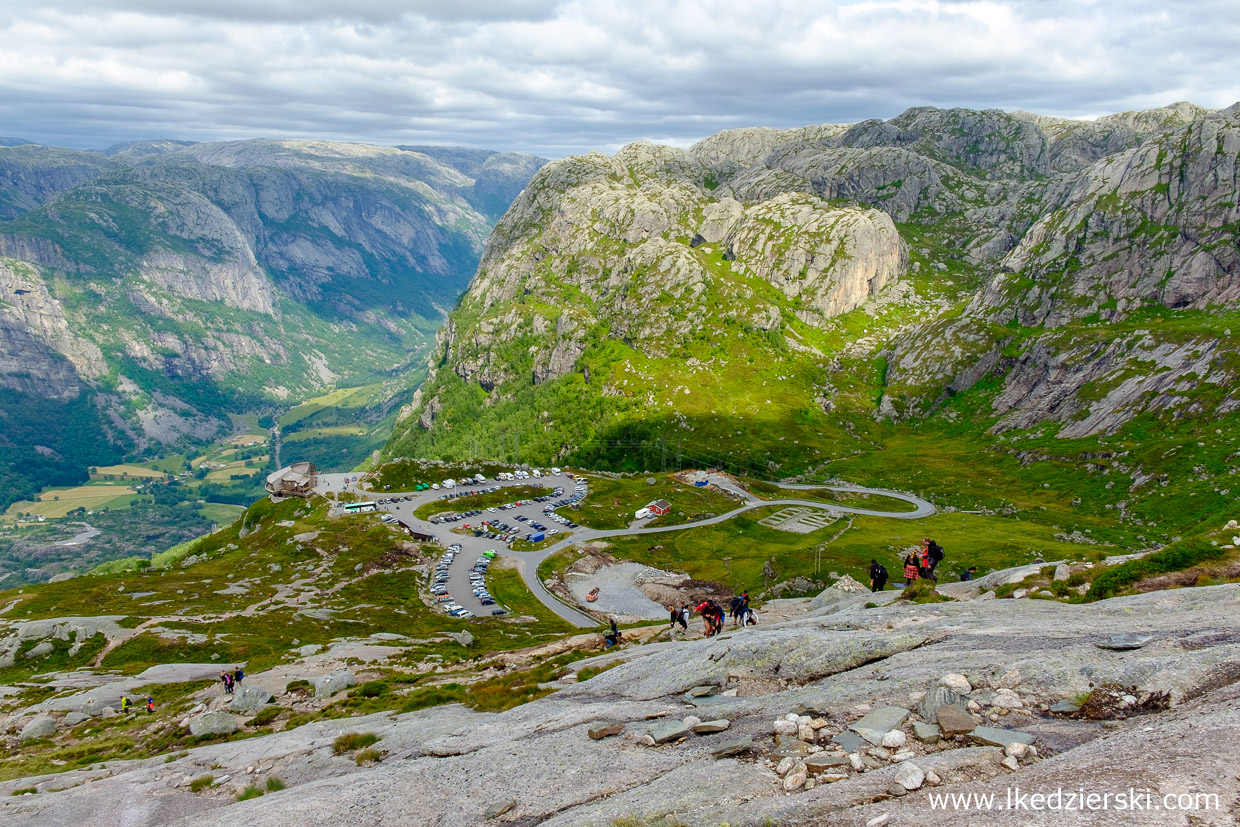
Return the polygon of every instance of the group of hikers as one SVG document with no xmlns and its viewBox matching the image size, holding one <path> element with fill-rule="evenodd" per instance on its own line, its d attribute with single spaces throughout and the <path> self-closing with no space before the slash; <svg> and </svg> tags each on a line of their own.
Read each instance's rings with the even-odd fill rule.
<svg viewBox="0 0 1240 827">
<path fill-rule="evenodd" d="M 135 706 L 133 701 L 127 696 L 122 696 L 121 701 L 121 710 L 122 714 L 127 714 L 133 711 Z M 152 696 L 148 696 L 145 705 L 147 713 L 153 713 L 155 710 L 154 700 Z"/>
<path fill-rule="evenodd" d="M 244 678 L 244 672 L 241 666 L 237 666 L 230 672 L 227 670 L 220 672 L 220 679 L 224 687 L 225 694 L 234 694 L 236 689 L 242 682 Z"/>
<path fill-rule="evenodd" d="M 920 548 L 911 548 L 903 561 L 903 571 L 906 587 L 921 579 L 926 579 L 937 582 L 937 569 L 944 559 L 944 548 L 931 538 L 923 538 Z M 874 558 L 870 562 L 869 574 L 871 591 L 878 592 L 884 589 L 889 576 L 887 569 Z M 960 581 L 972 580 L 976 572 L 976 565 L 961 571 Z"/>
<path fill-rule="evenodd" d="M 669 629 L 674 630 L 678 624 L 683 632 L 687 632 L 690 618 L 695 610 L 702 618 L 704 625 L 704 637 L 711 637 L 719 634 L 724 630 L 725 612 L 721 605 L 715 600 L 707 598 L 693 610 L 687 603 L 679 607 L 669 605 Z M 728 615 L 732 618 L 732 627 L 757 625 L 756 615 L 749 603 L 750 597 L 746 590 L 730 599 Z"/>
</svg>

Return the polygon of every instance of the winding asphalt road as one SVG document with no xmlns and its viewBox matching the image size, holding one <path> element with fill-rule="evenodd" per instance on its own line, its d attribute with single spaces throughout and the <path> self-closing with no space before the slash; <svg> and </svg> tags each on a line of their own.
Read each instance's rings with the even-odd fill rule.
<svg viewBox="0 0 1240 827">
<path fill-rule="evenodd" d="M 379 510 L 392 514 L 415 530 L 441 538 L 444 546 L 459 542 L 462 550 L 450 568 L 449 590 L 459 604 L 481 617 L 491 613 L 472 595 L 467 573 L 482 551 L 491 550 L 515 561 L 525 584 L 540 601 L 564 620 L 581 628 L 599 626 L 596 619 L 566 604 L 550 593 L 537 574 L 538 566 L 552 554 L 571 545 L 609 537 L 662 533 L 721 523 L 752 509 L 770 506 L 807 506 L 832 512 L 910 520 L 923 518 L 936 512 L 934 507 L 922 498 L 900 492 L 857 486 L 841 486 L 806 484 L 777 484 L 785 490 L 823 490 L 884 496 L 910 503 L 915 508 L 909 511 L 891 512 L 796 498 L 760 500 L 722 476 L 708 477 L 709 482 L 739 498 L 742 504 L 729 512 L 707 519 L 675 526 L 655 527 L 640 526 L 617 530 L 601 530 L 579 527 L 562 540 L 537 552 L 514 552 L 495 540 L 451 534 L 443 524 L 435 525 L 414 516 L 414 510 L 429 502 L 440 502 L 444 511 L 454 511 L 454 499 L 443 500 L 443 491 L 401 492 L 377 492 L 358 488 L 356 483 L 348 481 L 360 476 L 355 474 L 319 474 L 316 492 L 322 494 L 349 490 L 372 499 L 409 498 L 406 502 L 379 504 Z M 568 497 L 574 482 L 561 476 L 517 481 L 490 480 L 480 485 L 459 487 L 455 491 L 476 491 L 480 488 L 526 486 L 563 486 Z M 471 525 L 486 519 L 514 523 L 516 515 L 524 515 L 533 520 L 544 521 L 543 503 L 532 503 L 518 508 L 479 515 L 469 521 Z M 564 515 L 571 519 L 571 511 Z"/>
</svg>

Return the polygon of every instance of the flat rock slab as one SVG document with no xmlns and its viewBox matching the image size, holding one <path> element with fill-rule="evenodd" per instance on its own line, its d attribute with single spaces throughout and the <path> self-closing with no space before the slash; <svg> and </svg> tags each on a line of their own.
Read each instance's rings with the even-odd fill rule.
<svg viewBox="0 0 1240 827">
<path fill-rule="evenodd" d="M 929 744 L 934 744 L 940 741 L 941 737 L 941 731 L 938 724 L 921 722 L 914 722 L 912 726 L 915 736 L 924 743 Z"/>
<path fill-rule="evenodd" d="M 979 726 L 974 728 L 970 734 L 971 738 L 981 743 L 994 746 L 1003 747 L 1016 743 L 1031 745 L 1035 740 L 1035 736 L 1025 732 L 985 726 Z"/>
<path fill-rule="evenodd" d="M 508 800 L 494 803 L 487 807 L 484 813 L 484 817 L 488 819 L 494 819 L 500 817 L 514 808 L 518 803 L 514 800 L 510 799 Z"/>
<path fill-rule="evenodd" d="M 879 745 L 884 735 L 891 730 L 898 729 L 907 719 L 910 713 L 907 709 L 892 706 L 878 709 L 871 712 L 852 724 L 849 728 L 874 745 Z"/>
<path fill-rule="evenodd" d="M 1072 701 L 1066 699 L 1057 702 L 1049 707 L 1049 711 L 1053 713 L 1064 714 L 1071 714 L 1080 711 L 1080 705 Z"/>
<path fill-rule="evenodd" d="M 734 697 L 718 695 L 694 696 L 687 694 L 682 697 L 685 702 L 695 707 L 700 707 L 727 704 L 736 701 Z"/>
<path fill-rule="evenodd" d="M 742 737 L 728 740 L 718 745 L 711 751 L 711 755 L 717 759 L 735 756 L 749 751 L 752 747 L 752 739 L 747 737 Z"/>
<path fill-rule="evenodd" d="M 825 772 L 837 770 L 851 766 L 851 762 L 846 756 L 823 752 L 809 756 L 804 762 L 809 776 L 816 776 Z"/>
<path fill-rule="evenodd" d="M 777 735 L 775 739 L 776 744 L 771 757 L 781 760 L 786 757 L 795 757 L 800 758 L 809 755 L 809 745 L 793 736 Z"/>
<path fill-rule="evenodd" d="M 695 698 L 705 697 L 714 695 L 718 692 L 718 688 L 715 686 L 710 686 L 705 685 L 694 687 L 688 691 L 688 695 Z"/>
<path fill-rule="evenodd" d="M 943 734 L 947 735 L 966 734 L 972 731 L 978 726 L 963 704 L 953 704 L 938 708 L 937 713 L 938 724 Z"/>
<path fill-rule="evenodd" d="M 832 742 L 838 744 L 847 753 L 856 753 L 870 746 L 869 742 L 854 733 L 845 731 L 838 734 L 832 738 Z"/>
<path fill-rule="evenodd" d="M 1153 637 L 1148 635 L 1128 634 L 1113 634 L 1100 641 L 1095 641 L 1095 646 L 1105 649 L 1123 651 L 1139 649 L 1151 641 Z"/>
<path fill-rule="evenodd" d="M 730 727 L 730 721 L 726 719 L 715 719 L 717 720 L 704 721 L 692 726 L 692 731 L 696 734 L 702 735 L 707 734 L 713 734 L 725 731 Z"/>
<path fill-rule="evenodd" d="M 621 734 L 625 728 L 625 724 L 621 722 L 612 722 L 599 722 L 591 726 L 588 730 L 588 738 L 595 740 L 600 740 L 604 738 Z"/>
<path fill-rule="evenodd" d="M 649 730 L 649 734 L 654 738 L 656 745 L 678 740 L 683 737 L 687 737 L 691 731 L 689 726 L 680 721 L 666 721 L 655 725 Z"/>
</svg>

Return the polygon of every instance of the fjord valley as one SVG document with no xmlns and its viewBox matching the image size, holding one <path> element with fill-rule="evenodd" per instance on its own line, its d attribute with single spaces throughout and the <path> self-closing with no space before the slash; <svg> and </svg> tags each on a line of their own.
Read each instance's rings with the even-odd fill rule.
<svg viewBox="0 0 1240 827">
<path fill-rule="evenodd" d="M 90 153 L 31 144 L 0 148 L 0 443 L 0 503 L 9 524 L 18 515 L 47 519 L 139 504 L 134 516 L 149 536 L 183 540 L 225 519 L 197 508 L 169 510 L 179 502 L 246 505 L 261 493 L 261 469 L 273 470 L 281 442 L 300 441 L 297 452 L 329 468 L 351 468 L 383 444 L 392 412 L 420 381 L 427 346 L 441 318 L 470 280 L 489 227 L 542 162 L 532 156 L 436 147 L 393 148 L 317 141 L 255 140 L 213 144 L 144 140 Z M 49 577 L 64 568 L 39 564 L 57 556 L 57 544 L 83 531 L 76 525 L 60 533 L 45 526 L 4 539 L 10 583 Z M 153 550 L 122 541 L 95 561 Z M 77 547 L 89 556 L 103 541 Z"/>
<path fill-rule="evenodd" d="M 30 462 L 12 464 L 12 480 L 38 466 L 86 468 L 94 486 L 130 484 L 158 502 L 68 518 L 149 531 L 145 545 L 100 552 L 69 523 L 20 525 L 25 561 L 0 594 L 0 812 L 6 823 L 260 824 L 593 825 L 605 827 L 1013 823 L 1012 816 L 931 806 L 933 795 L 1081 786 L 1189 797 L 1193 822 L 1065 812 L 1057 824 L 1233 823 L 1240 785 L 1220 740 L 1240 734 L 1240 678 L 1237 330 L 1240 313 L 1240 105 L 1216 111 L 1181 103 L 1084 122 L 997 110 L 914 108 L 889 121 L 721 132 L 684 149 L 644 143 L 557 160 L 421 146 L 390 149 L 314 142 L 137 143 L 99 154 L 12 147 L 0 245 L 12 283 L 0 306 L 8 439 Z M 214 527 L 159 534 L 154 507 L 189 509 Z M 273 497 L 255 492 L 268 473 L 300 459 L 317 465 L 272 476 Z M 941 565 L 917 554 L 925 538 L 946 550 Z M 34 408 L 40 380 L 63 388 Z M 712 605 L 737 616 L 713 626 Z"/>
</svg>

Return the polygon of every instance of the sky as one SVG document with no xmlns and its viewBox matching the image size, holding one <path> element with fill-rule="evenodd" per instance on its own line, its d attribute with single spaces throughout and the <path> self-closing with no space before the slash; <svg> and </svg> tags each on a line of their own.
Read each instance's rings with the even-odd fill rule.
<svg viewBox="0 0 1240 827">
<path fill-rule="evenodd" d="M 379 144 L 435 144 L 530 152 L 552 158 L 594 150 L 610 152 L 636 139 L 683 146 L 720 130 L 745 126 L 789 127 L 893 117 L 912 106 L 1021 109 L 1050 115 L 1088 117 L 1188 100 L 1214 109 L 1240 101 L 1240 4 L 1232 0 L 996 0 L 992 2 L 791 0 L 427 0 L 0 0 L 0 135 L 71 147 L 96 148 L 135 139 L 221 140 L 260 137 L 345 140 Z"/>
</svg>

